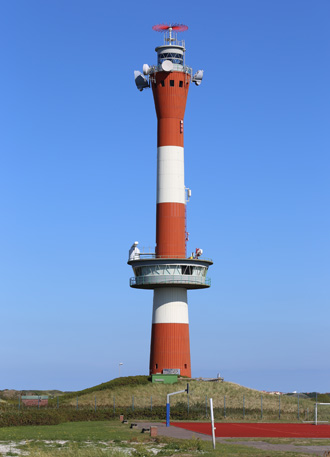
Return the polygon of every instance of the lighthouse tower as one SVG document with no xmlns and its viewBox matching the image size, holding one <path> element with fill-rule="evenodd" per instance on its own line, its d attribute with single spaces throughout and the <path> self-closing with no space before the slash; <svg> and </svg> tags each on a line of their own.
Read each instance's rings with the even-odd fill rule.
<svg viewBox="0 0 330 457">
<path fill-rule="evenodd" d="M 212 264 L 212 260 L 202 259 L 202 249 L 195 249 L 194 253 L 187 256 L 186 247 L 188 236 L 186 229 L 186 205 L 191 195 L 191 190 L 185 187 L 184 172 L 184 116 L 189 87 L 192 81 L 199 87 L 204 73 L 200 70 L 194 74 L 191 68 L 185 65 L 185 43 L 177 40 L 177 32 L 188 30 L 187 26 L 179 24 L 161 24 L 153 27 L 153 30 L 164 33 L 164 44 L 156 48 L 157 56 L 157 64 L 153 66 L 143 65 L 143 73 L 134 71 L 136 86 L 141 91 L 146 88 L 152 87 L 158 123 L 157 136 L 157 196 L 156 219 L 156 245 L 154 253 L 138 249 L 138 241 L 130 248 L 128 264 L 132 266 L 135 276 L 130 279 L 130 286 L 134 288 L 154 290 L 153 303 L 150 361 L 150 374 L 165 373 L 173 370 L 182 375 L 191 377 L 191 371 L 187 291 L 193 289 L 210 288 L 210 279 L 206 277 L 208 267 Z"/>
</svg>

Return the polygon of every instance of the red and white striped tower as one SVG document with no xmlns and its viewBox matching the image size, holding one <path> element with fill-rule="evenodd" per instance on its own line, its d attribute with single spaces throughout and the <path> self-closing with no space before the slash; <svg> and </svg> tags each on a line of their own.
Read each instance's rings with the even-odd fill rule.
<svg viewBox="0 0 330 457">
<path fill-rule="evenodd" d="M 144 76 L 139 72 L 134 72 L 136 84 L 139 90 L 152 86 L 158 123 L 157 148 L 157 199 L 156 222 L 156 252 L 140 252 L 135 242 L 132 246 L 128 263 L 132 265 L 135 277 L 131 279 L 131 287 L 154 290 L 150 360 L 150 374 L 162 373 L 167 370 L 180 370 L 180 375 L 191 376 L 187 290 L 210 287 L 210 281 L 205 275 L 212 261 L 200 258 L 201 250 L 196 250 L 196 254 L 187 258 L 186 251 L 186 204 L 191 191 L 185 187 L 184 174 L 184 147 L 183 122 L 189 86 L 192 80 L 197 86 L 201 83 L 203 72 L 199 71 L 193 75 L 191 68 L 185 65 L 185 51 L 184 42 L 177 41 L 176 32 L 186 31 L 188 27 L 180 24 L 162 25 L 153 26 L 154 30 L 164 32 L 164 45 L 157 47 L 157 65 L 149 67 L 146 63 L 143 67 Z"/>
</svg>

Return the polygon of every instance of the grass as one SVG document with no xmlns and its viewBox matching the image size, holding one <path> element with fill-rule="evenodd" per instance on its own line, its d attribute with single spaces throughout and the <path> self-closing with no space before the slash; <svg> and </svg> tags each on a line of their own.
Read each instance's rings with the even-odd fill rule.
<svg viewBox="0 0 330 457">
<path fill-rule="evenodd" d="M 246 437 L 248 438 L 225 438 L 226 441 L 231 442 L 229 441 L 237 442 L 238 440 L 251 441 L 251 442 L 256 441 L 260 442 L 260 441 L 272 444 L 291 444 L 297 446 L 329 446 L 330 451 L 330 439 L 316 438 L 313 439 L 309 438 L 266 438 L 262 437 L 258 438 Z"/>
<path fill-rule="evenodd" d="M 186 388 L 187 380 L 181 380 L 172 386 L 158 383 L 151 383 L 147 376 L 132 376 L 113 380 L 78 392 L 65 393 L 57 399 L 51 399 L 48 407 L 39 409 L 24 407 L 23 403 L 18 411 L 18 403 L 6 404 L 0 403 L 0 429 L 5 426 L 14 425 L 42 424 L 46 425 L 57 424 L 67 422 L 112 420 L 122 414 L 129 419 L 164 420 L 166 399 L 167 393 Z M 247 388 L 230 382 L 205 382 L 194 380 L 189 381 L 190 387 L 189 397 L 185 394 L 171 397 L 171 415 L 174 420 L 207 420 L 209 416 L 209 399 L 213 398 L 215 421 L 253 422 L 258 421 L 275 422 L 295 422 L 314 419 L 314 399 L 304 395 L 299 398 L 299 420 L 298 416 L 298 399 L 296 395 L 274 395 Z M 330 407 L 319 408 L 319 420 L 330 420 Z M 281 415 L 279 419 L 279 402 L 281 409 Z M 261 400 L 263 410 L 261 415 Z M 94 410 L 96 402 L 96 413 Z"/>
<path fill-rule="evenodd" d="M 69 423 L 52 426 L 39 426 L 9 427 L 0 430 L 0 442 L 24 443 L 10 449 L 4 456 L 17 455 L 17 449 L 28 453 L 29 457 L 88 457 L 123 457 L 127 456 L 138 457 L 152 457 L 156 454 L 160 457 L 180 456 L 189 457 L 214 457 L 297 457 L 298 453 L 278 451 L 266 451 L 233 443 L 218 444 L 215 452 L 212 448 L 211 442 L 194 438 L 189 440 L 180 440 L 161 437 L 154 438 L 140 433 L 136 430 L 131 429 L 117 421 L 110 422 L 93 422 Z M 298 451 L 300 457 L 308 456 Z M 275 440 L 281 442 L 287 442 L 287 440 Z"/>
<path fill-rule="evenodd" d="M 168 438 L 153 438 L 123 425 L 117 420 L 103 420 L 110 417 L 109 411 L 113 411 L 114 399 L 116 407 L 116 417 L 121 413 L 139 418 L 139 408 L 145 408 L 145 412 L 150 411 L 152 402 L 154 417 L 165 418 L 166 393 L 185 389 L 187 381 L 183 380 L 174 385 L 152 384 L 146 376 L 137 377 L 119 378 L 106 383 L 77 392 L 65 393 L 59 397 L 59 410 L 53 410 L 57 404 L 56 399 L 50 401 L 49 407 L 45 409 L 25 408 L 20 413 L 14 401 L 4 403 L 0 401 L 0 418 L 13 413 L 18 421 L 24 413 L 30 423 L 41 423 L 42 415 L 50 415 L 52 420 L 47 423 L 56 423 L 55 416 L 59 415 L 57 422 L 71 420 L 90 420 L 86 422 L 71 422 L 54 425 L 30 425 L 10 427 L 0 427 L 0 443 L 8 443 L 4 451 L 0 451 L 0 457 L 18 456 L 19 450 L 28 453 L 29 457 L 105 457 L 152 457 L 156 454 L 160 457 L 177 455 L 187 457 L 230 457 L 243 456 L 250 457 L 302 457 L 306 456 L 298 448 L 304 445 L 325 445 L 330 447 L 330 440 L 246 438 L 243 441 L 261 441 L 272 444 L 294 444 L 297 448 L 297 452 L 267 451 L 241 445 L 238 440 L 222 439 L 223 444 L 217 444 L 217 450 L 213 450 L 210 442 L 196 439 L 188 440 L 176 440 Z M 243 421 L 243 397 L 245 406 L 245 421 L 261 421 L 261 394 L 264 421 L 278 421 L 279 397 L 247 388 L 228 382 L 203 382 L 194 380 L 190 382 L 189 407 L 189 416 L 187 416 L 188 398 L 185 394 L 171 397 L 171 413 L 177 411 L 178 418 L 182 416 L 185 420 L 194 418 L 205 419 L 209 412 L 209 399 L 213 398 L 216 421 Z M 281 422 L 297 421 L 298 400 L 296 396 L 281 395 Z M 314 419 L 314 398 L 299 397 L 300 420 L 309 419 Z M 323 408 L 323 414 L 330 415 L 330 408 Z M 96 399 L 98 414 L 93 413 Z M 226 417 L 224 413 L 224 402 L 226 402 Z M 79 411 L 76 410 L 78 395 Z"/>
<path fill-rule="evenodd" d="M 30 440 L 69 440 L 77 442 L 112 440 L 122 441 L 136 437 L 137 441 L 141 437 L 145 436 L 133 429 L 128 429 L 122 425 L 119 421 L 102 421 L 100 422 L 90 422 L 66 423 L 57 425 L 43 426 L 5 427 L 0 429 L 0 441 L 19 441 L 27 439 Z"/>
<path fill-rule="evenodd" d="M 203 456 L 207 457 L 211 456 L 232 457 L 298 457 L 297 452 L 284 452 L 264 451 L 256 449 L 251 449 L 244 446 L 229 446 L 224 445 L 221 450 L 212 452 L 214 451 L 207 450 L 203 451 Z M 127 455 L 120 451 L 94 449 L 79 449 L 79 457 L 122 457 Z M 66 450 L 57 450 L 35 451 L 30 454 L 30 457 L 75 457 L 78 455 L 78 451 L 74 449 L 68 449 Z M 197 455 L 201 455 L 193 451 L 183 451 L 178 450 L 177 455 L 187 457 Z M 151 455 L 144 451 L 139 451 L 141 452 L 135 456 L 137 457 L 148 457 Z M 311 457 L 313 454 L 299 454 L 299 457 Z M 166 454 L 170 456 L 174 454 Z"/>
<path fill-rule="evenodd" d="M 244 420 L 261 420 L 261 394 L 262 396 L 263 418 L 274 421 L 279 419 L 279 397 L 275 395 L 264 393 L 229 382 L 203 382 L 194 380 L 189 382 L 190 386 L 189 401 L 190 413 L 198 410 L 201 417 L 205 416 L 205 404 L 209 405 L 209 398 L 213 398 L 216 420 L 224 420 L 224 403 L 226 403 L 226 418 L 233 420 L 243 420 L 243 397 L 245 406 L 245 413 Z M 173 385 L 167 385 L 149 382 L 147 377 L 140 376 L 136 377 L 121 378 L 72 394 L 64 394 L 59 400 L 61 406 L 76 406 L 78 396 L 78 403 L 80 408 L 86 407 L 93 408 L 96 402 L 99 407 L 112 408 L 115 404 L 116 410 L 121 409 L 125 410 L 132 409 L 133 405 L 135 409 L 141 408 L 162 407 L 166 404 L 166 395 L 174 390 L 184 390 L 188 381 L 183 380 Z M 296 421 L 298 417 L 298 397 L 281 395 L 280 401 L 281 405 L 281 421 Z M 314 400 L 305 396 L 305 398 L 299 398 L 300 420 L 314 419 Z M 187 395 L 178 395 L 171 398 L 171 406 L 182 404 L 187 411 Z"/>
</svg>

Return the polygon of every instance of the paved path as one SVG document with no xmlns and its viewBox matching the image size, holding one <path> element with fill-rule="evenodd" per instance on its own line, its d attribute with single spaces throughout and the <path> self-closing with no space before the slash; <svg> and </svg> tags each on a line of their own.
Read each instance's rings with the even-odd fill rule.
<svg viewBox="0 0 330 457">
<path fill-rule="evenodd" d="M 326 446 L 310 445 L 297 446 L 293 444 L 273 444 L 261 441 L 228 441 L 223 438 L 216 438 L 216 442 L 229 445 L 232 444 L 246 446 L 268 451 L 296 452 L 298 455 L 304 453 L 323 457 L 325 452 L 330 450 L 330 445 Z M 212 437 L 208 435 L 198 433 L 173 426 L 167 427 L 165 423 L 153 422 L 138 422 L 138 428 L 148 428 L 152 425 L 158 427 L 158 435 L 163 436 L 180 439 L 186 439 L 197 438 L 208 441 L 212 441 Z"/>
</svg>

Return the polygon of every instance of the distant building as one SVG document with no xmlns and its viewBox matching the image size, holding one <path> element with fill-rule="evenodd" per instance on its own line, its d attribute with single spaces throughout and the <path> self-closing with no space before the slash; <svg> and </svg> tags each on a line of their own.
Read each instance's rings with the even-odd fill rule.
<svg viewBox="0 0 330 457">
<path fill-rule="evenodd" d="M 48 404 L 48 396 L 42 395 L 41 396 L 35 395 L 25 395 L 21 397 L 22 402 L 24 406 L 47 406 Z"/>
</svg>

